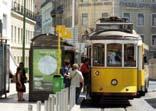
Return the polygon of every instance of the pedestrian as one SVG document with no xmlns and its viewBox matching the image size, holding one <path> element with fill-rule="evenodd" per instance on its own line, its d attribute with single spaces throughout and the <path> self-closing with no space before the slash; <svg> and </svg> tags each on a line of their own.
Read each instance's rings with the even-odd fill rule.
<svg viewBox="0 0 156 111">
<path fill-rule="evenodd" d="M 76 104 L 78 104 L 79 96 L 82 88 L 84 84 L 84 80 L 81 72 L 79 69 L 79 65 L 77 64 L 73 64 L 73 68 L 72 66 L 73 69 L 70 74 L 71 82 L 71 86 L 74 86 L 76 91 L 75 98 Z"/>
<path fill-rule="evenodd" d="M 87 91 L 89 88 L 90 74 L 89 61 L 90 60 L 86 58 L 80 68 L 80 72 L 81 71 L 84 78 L 84 91 Z"/>
<path fill-rule="evenodd" d="M 62 69 L 62 75 L 64 78 L 65 89 L 66 87 L 70 87 L 70 85 L 71 81 L 69 77 L 70 64 L 67 60 L 66 62 L 65 60 L 64 65 Z"/>
<path fill-rule="evenodd" d="M 20 62 L 18 67 L 22 70 L 22 73 L 25 84 L 27 80 L 26 73 L 24 66 L 24 63 L 22 62 Z"/>
<path fill-rule="evenodd" d="M 17 93 L 18 101 L 22 101 L 26 100 L 23 98 L 23 94 L 26 90 L 24 83 L 24 78 L 22 69 L 19 67 L 18 66 L 16 73 L 16 89 Z"/>
</svg>

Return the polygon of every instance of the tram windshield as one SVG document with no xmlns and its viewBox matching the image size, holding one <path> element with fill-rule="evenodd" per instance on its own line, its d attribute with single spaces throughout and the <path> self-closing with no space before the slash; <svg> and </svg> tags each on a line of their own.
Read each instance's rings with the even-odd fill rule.
<svg viewBox="0 0 156 111">
<path fill-rule="evenodd" d="M 122 55 L 121 57 L 122 53 L 122 45 L 121 44 L 117 44 L 113 43 L 114 44 L 108 44 L 107 47 L 107 66 L 121 66 L 122 64 Z"/>
<path fill-rule="evenodd" d="M 105 52 L 104 48 L 104 44 L 94 44 L 93 47 L 93 65 L 96 66 L 104 66 L 104 50 Z"/>
<path fill-rule="evenodd" d="M 131 43 L 125 44 L 123 45 L 119 43 L 110 43 L 106 45 L 106 51 L 105 48 L 105 44 L 95 43 L 97 44 L 93 44 L 93 51 L 92 49 L 93 53 L 93 66 L 104 66 L 106 65 L 108 67 L 136 67 L 136 45 Z M 106 59 L 105 57 L 106 55 Z"/>
</svg>

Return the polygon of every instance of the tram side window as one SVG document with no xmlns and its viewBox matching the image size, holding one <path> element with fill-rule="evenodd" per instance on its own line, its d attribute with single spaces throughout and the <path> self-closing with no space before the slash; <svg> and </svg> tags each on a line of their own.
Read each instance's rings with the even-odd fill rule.
<svg viewBox="0 0 156 111">
<path fill-rule="evenodd" d="M 127 67 L 125 66 L 130 67 L 135 67 L 136 65 L 135 53 L 135 49 L 134 44 L 125 44 L 124 47 L 124 66 Z"/>
<path fill-rule="evenodd" d="M 115 67 L 113 66 L 118 67 L 122 65 L 122 55 L 121 57 L 122 53 L 122 45 L 120 44 L 114 43 L 112 44 L 108 44 L 107 47 L 107 66 L 111 66 Z"/>
<path fill-rule="evenodd" d="M 94 44 L 93 47 L 93 66 L 104 66 L 104 45 L 102 44 Z"/>
<path fill-rule="evenodd" d="M 91 46 L 87 47 L 87 57 L 90 58 L 91 58 Z"/>
</svg>

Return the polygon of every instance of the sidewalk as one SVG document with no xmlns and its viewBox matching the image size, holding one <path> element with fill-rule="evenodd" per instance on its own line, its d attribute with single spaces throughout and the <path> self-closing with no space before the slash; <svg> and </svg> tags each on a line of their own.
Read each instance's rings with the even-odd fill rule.
<svg viewBox="0 0 156 111">
<path fill-rule="evenodd" d="M 28 111 L 28 106 L 30 103 L 33 107 L 33 110 L 31 111 L 37 111 L 36 102 L 32 103 L 31 104 L 28 100 L 28 94 L 29 90 L 28 87 L 28 83 L 24 84 L 26 85 L 26 93 L 24 93 L 24 98 L 27 100 L 23 102 L 18 102 L 17 99 L 17 94 L 15 86 L 15 83 L 11 83 L 10 86 L 10 91 L 11 92 L 7 93 L 7 98 L 0 98 L 0 111 Z M 79 105 L 75 105 L 72 109 L 71 111 L 80 111 L 80 107 Z M 42 104 L 42 108 L 41 111 L 45 111 L 44 108 L 44 104 Z"/>
<path fill-rule="evenodd" d="M 10 91 L 11 92 L 7 93 L 7 98 L 0 98 L 0 111 L 28 111 L 28 106 L 29 104 L 33 105 L 33 111 L 36 111 L 36 103 L 30 103 L 28 100 L 28 90 L 29 92 L 28 87 L 28 83 L 26 83 L 26 93 L 24 93 L 24 98 L 27 100 L 23 102 L 18 102 L 17 99 L 17 93 L 15 87 L 15 83 L 11 83 L 10 86 Z M 43 108 L 42 111 L 44 111 Z"/>
</svg>

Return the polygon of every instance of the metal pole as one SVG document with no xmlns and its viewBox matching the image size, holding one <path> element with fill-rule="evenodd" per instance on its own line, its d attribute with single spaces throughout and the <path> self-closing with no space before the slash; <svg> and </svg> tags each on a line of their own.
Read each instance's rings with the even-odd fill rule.
<svg viewBox="0 0 156 111">
<path fill-rule="evenodd" d="M 25 66 L 25 28 L 26 16 L 25 17 L 26 11 L 26 0 L 24 0 L 24 7 L 23 20 L 23 42 L 22 55 L 22 61 Z"/>
<path fill-rule="evenodd" d="M 72 0 L 72 28 L 76 27 L 75 26 L 75 0 Z"/>
</svg>

